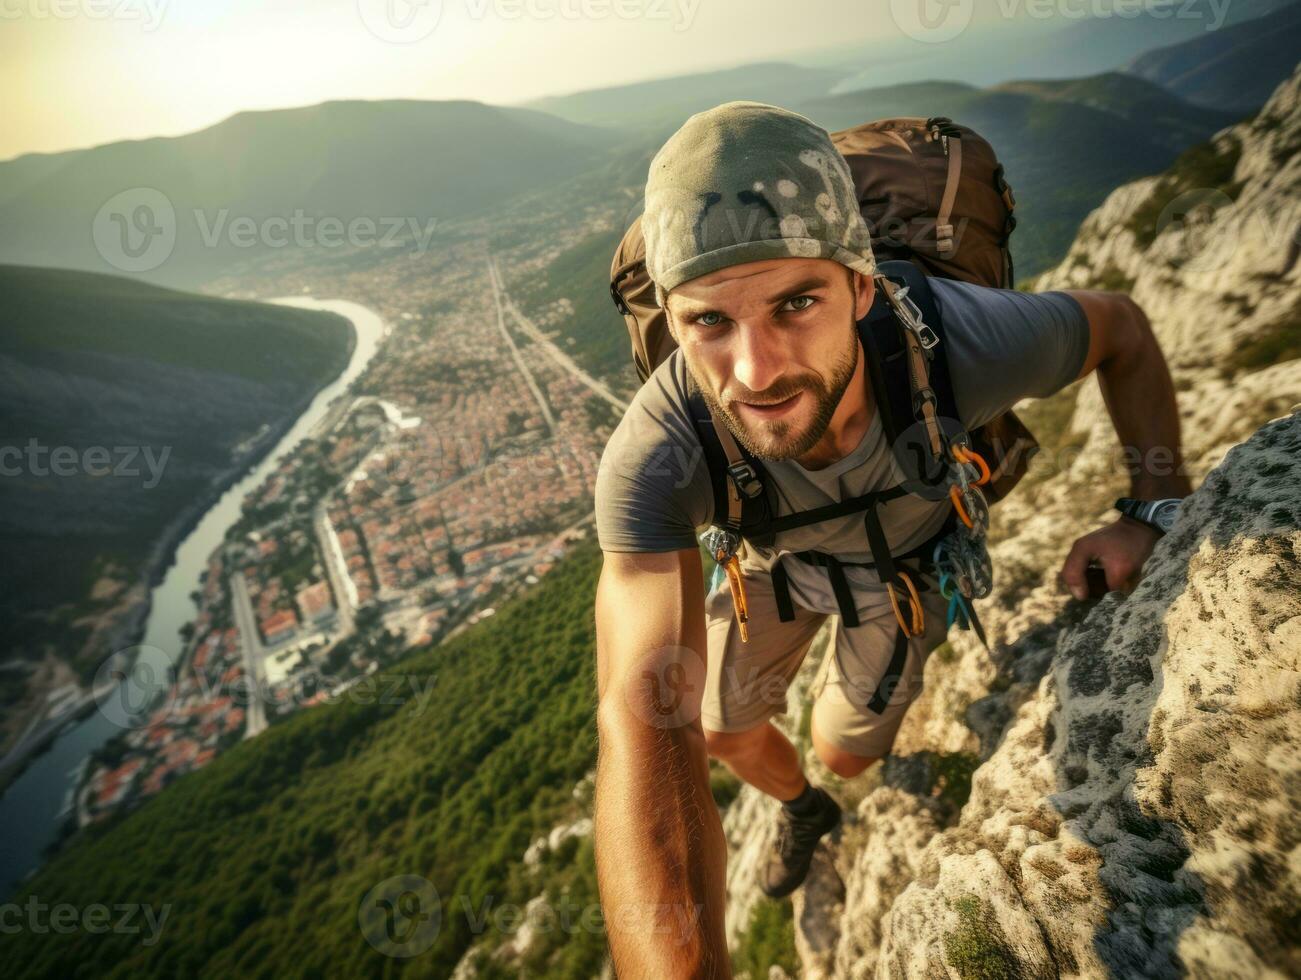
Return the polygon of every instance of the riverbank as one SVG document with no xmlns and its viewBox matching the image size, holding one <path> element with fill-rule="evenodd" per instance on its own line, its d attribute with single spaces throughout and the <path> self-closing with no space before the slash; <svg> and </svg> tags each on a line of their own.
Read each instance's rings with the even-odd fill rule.
<svg viewBox="0 0 1301 980">
<path fill-rule="evenodd" d="M 387 324 L 371 310 L 346 301 L 318 301 L 296 298 L 277 302 L 336 314 L 350 324 L 344 369 L 298 402 L 301 412 L 287 415 L 236 463 L 223 471 L 221 485 L 215 483 L 170 530 L 172 548 L 155 547 L 150 573 L 151 587 L 147 615 L 141 616 L 128 647 L 138 644 L 138 660 L 154 669 L 157 678 L 179 665 L 184 648 L 179 630 L 196 615 L 191 593 L 200 586 L 201 576 L 214 549 L 223 542 L 227 529 L 240 517 L 242 500 L 266 479 L 281 458 L 293 451 L 371 361 L 387 333 Z M 40 750 L 30 749 L 18 770 L 7 772 L 7 785 L 0 799 L 0 831 L 9 841 L 0 865 L 0 888 L 7 890 L 35 864 L 42 850 L 56 839 L 59 817 L 75 774 L 82 760 L 123 730 L 94 708 L 94 698 L 77 722 L 65 715 L 44 737 Z"/>
<path fill-rule="evenodd" d="M 270 422 L 262 433 L 228 467 L 217 474 L 197 497 L 163 528 L 139 571 L 134 587 L 144 586 L 144 597 L 130 607 L 118 624 L 105 634 L 104 649 L 108 652 L 101 663 L 100 672 L 119 652 L 139 645 L 144 638 L 155 592 L 175 563 L 179 546 L 221 498 L 266 459 L 321 392 L 339 380 L 348 370 L 358 345 L 356 328 L 347 317 L 332 313 L 327 315 L 346 323 L 345 342 L 333 367 L 321 381 L 289 406 L 280 419 Z M 74 706 L 54 718 L 42 720 L 35 735 L 25 731 L 10 745 L 0 746 L 0 798 L 22 774 L 33 759 L 39 757 L 65 726 L 84 719 L 95 703 L 94 690 L 80 686 Z M 38 689 L 29 693 L 31 699 L 43 704 L 50 691 Z"/>
</svg>

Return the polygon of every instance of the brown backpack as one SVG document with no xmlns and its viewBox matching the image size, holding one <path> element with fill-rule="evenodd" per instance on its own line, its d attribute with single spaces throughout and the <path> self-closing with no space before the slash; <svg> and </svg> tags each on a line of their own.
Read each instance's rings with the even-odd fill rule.
<svg viewBox="0 0 1301 980">
<path fill-rule="evenodd" d="M 906 258 L 928 275 L 999 288 L 1013 287 L 1013 266 L 1008 241 L 1015 224 L 1014 197 L 991 145 L 972 130 L 943 117 L 883 119 L 830 135 L 850 165 L 862 213 L 872 233 L 873 251 L 879 262 Z M 646 268 L 644 242 L 639 219 L 633 221 L 616 250 L 611 267 L 611 294 L 628 326 L 636 368 L 643 381 L 676 347 Z M 970 432 L 972 447 L 988 461 L 993 475 L 986 489 L 991 501 L 1003 498 L 1022 477 L 1038 442 L 1011 411 Z"/>
</svg>

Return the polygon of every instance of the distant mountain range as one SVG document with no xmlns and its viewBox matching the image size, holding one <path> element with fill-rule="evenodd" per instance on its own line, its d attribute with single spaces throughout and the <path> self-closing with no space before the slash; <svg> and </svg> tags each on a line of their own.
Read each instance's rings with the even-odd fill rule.
<svg viewBox="0 0 1301 980">
<path fill-rule="evenodd" d="M 1066 81 L 1028 81 L 981 89 L 956 83 L 930 82 L 853 92 L 812 101 L 796 107 L 832 132 L 876 117 L 946 115 L 971 127 L 991 142 L 1004 165 L 1018 201 L 1018 227 L 1011 241 L 1018 277 L 1040 271 L 1058 259 L 1072 238 L 1080 220 L 1115 186 L 1135 177 L 1163 169 L 1187 145 L 1202 140 L 1235 117 L 1191 106 L 1139 79 L 1115 72 L 1096 77 Z"/>
<path fill-rule="evenodd" d="M 22 721 L 13 705 L 25 695 L 27 673 L 50 656 L 70 669 L 61 681 L 88 681 L 105 655 L 125 643 L 143 611 L 150 573 L 162 572 L 187 518 L 193 519 L 223 476 L 230 478 L 285 422 L 294 419 L 312 394 L 346 367 L 353 335 L 345 321 L 330 314 L 181 293 L 118 277 L 29 267 L 0 266 L 0 445 L 7 447 L 0 489 L 0 546 L 9 560 L 0 565 L 0 617 L 5 623 L 4 655 L 27 665 L 0 673 L 0 699 L 7 723 Z"/>
<path fill-rule="evenodd" d="M 1279 79 L 1288 75 L 1301 56 L 1301 8 L 1294 3 L 1269 15 L 1142 54 L 1126 66 L 1126 71 L 1160 85 L 1191 103 L 1245 113 L 1260 106 L 1275 88 Z"/>
<path fill-rule="evenodd" d="M 850 72 L 837 86 L 837 93 L 938 78 L 960 80 L 983 87 L 1014 79 L 1088 76 L 1121 69 L 1134 58 L 1152 49 L 1215 35 L 1236 24 L 1259 18 L 1296 2 L 1290 0 L 1167 0 L 1153 3 L 1077 4 L 1054 6 L 1054 16 L 1044 17 L 1028 13 L 1020 19 L 1002 20 L 992 26 L 975 20 L 967 30 L 941 44 L 890 35 L 818 65 Z M 1032 4 L 1012 5 L 1005 0 L 990 0 L 1002 9 L 1029 10 Z M 960 16 L 965 6 L 953 3 L 949 16 Z M 1282 73 L 1265 90 L 1266 95 L 1287 73 Z M 1088 17 L 1086 7 L 1097 13 Z"/>
<path fill-rule="evenodd" d="M 846 76 L 845 71 L 802 67 L 782 62 L 762 62 L 719 71 L 695 73 L 579 92 L 529 101 L 523 105 L 573 122 L 636 131 L 665 126 L 670 133 L 692 114 L 729 101 L 750 100 L 787 105 L 826 95 Z"/>
<path fill-rule="evenodd" d="M 208 129 L 181 137 L 122 142 L 74 152 L 25 156 L 0 165 L 0 261 L 130 273 L 163 284 L 189 286 L 303 240 L 302 249 L 328 254 L 339 240 L 368 238 L 381 246 L 439 232 L 437 224 L 572 173 L 596 149 L 609 143 L 607 135 L 542 113 L 469 102 L 333 102 L 299 109 L 241 113 Z M 175 242 L 164 262 L 144 269 L 119 255 L 115 235 L 134 236 L 139 204 L 150 206 L 142 217 L 166 227 L 168 207 L 174 216 Z M 123 227 L 105 226 L 104 205 L 123 193 Z M 267 220 L 293 221 L 297 215 L 303 232 Z M 360 233 L 348 235 L 347 224 L 361 218 Z M 141 188 L 161 193 L 165 200 L 135 192 Z"/>
<path fill-rule="evenodd" d="M 688 115 L 723 102 L 745 98 L 791 107 L 833 130 L 889 115 L 950 115 L 992 140 L 1025 207 L 1015 249 L 1025 272 L 1038 272 L 1059 257 L 1079 219 L 1115 184 L 1166 166 L 1175 152 L 1243 116 L 1290 70 L 1297 30 L 1287 19 L 1299 7 L 1284 0 L 1240 0 L 1219 13 L 1237 26 L 1208 32 L 1213 9 L 1196 0 L 1197 17 L 1090 19 L 1060 30 L 1013 21 L 994 47 L 980 47 L 983 35 L 945 45 L 942 63 L 929 44 L 920 80 L 895 48 L 889 58 L 860 55 L 874 66 L 865 75 L 850 58 L 822 68 L 770 62 L 584 91 L 505 108 L 468 101 L 348 101 L 287 110 L 242 113 L 186 136 L 122 142 L 77 151 L 28 155 L 0 164 L 0 261 L 122 274 L 189 289 L 291 254 L 322 263 L 356 255 L 371 263 L 401 250 L 438 248 L 453 241 L 458 221 L 581 179 L 589 201 L 611 192 L 621 212 L 621 189 L 645 176 L 645 162 Z M 1133 61 L 1130 75 L 1111 70 L 1081 78 L 1079 69 L 1104 63 L 1112 69 Z M 963 52 L 972 44 L 982 57 L 969 65 Z M 967 80 L 935 82 L 937 71 Z"/>
</svg>

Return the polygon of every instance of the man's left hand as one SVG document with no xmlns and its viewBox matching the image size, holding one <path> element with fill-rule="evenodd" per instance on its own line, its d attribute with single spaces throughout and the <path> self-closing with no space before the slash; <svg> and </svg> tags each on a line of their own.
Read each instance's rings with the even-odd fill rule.
<svg viewBox="0 0 1301 980">
<path fill-rule="evenodd" d="M 1090 594 L 1085 571 L 1092 562 L 1100 565 L 1104 571 L 1108 590 L 1118 590 L 1129 593 L 1137 586 L 1142 568 L 1160 536 L 1157 531 L 1141 523 L 1122 516 L 1114 523 L 1082 537 L 1075 542 L 1065 561 L 1058 578 L 1059 584 L 1067 588 L 1076 599 L 1085 599 Z"/>
</svg>

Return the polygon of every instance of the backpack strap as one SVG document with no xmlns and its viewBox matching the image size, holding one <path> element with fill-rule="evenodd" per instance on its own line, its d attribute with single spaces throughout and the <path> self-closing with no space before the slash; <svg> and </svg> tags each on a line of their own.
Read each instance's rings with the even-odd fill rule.
<svg viewBox="0 0 1301 980">
<path fill-rule="evenodd" d="M 930 458 L 923 467 L 910 460 L 922 483 L 936 486 L 946 477 L 947 432 L 961 426 L 950 374 L 944 326 L 928 277 L 910 261 L 896 260 L 879 263 L 877 277 L 877 295 L 867 316 L 859 322 L 859 331 L 866 355 L 866 368 L 887 442 L 902 461 L 905 453 L 924 449 Z M 924 440 L 908 431 L 922 421 Z"/>
<path fill-rule="evenodd" d="M 725 526 L 733 533 L 761 545 L 771 542 L 774 533 L 766 531 L 773 509 L 771 485 L 760 462 L 740 446 L 725 425 L 714 416 L 694 382 L 688 374 L 688 408 L 702 446 L 704 459 L 710 478 L 714 504 L 714 524 Z"/>
<path fill-rule="evenodd" d="M 955 235 L 952 223 L 952 215 L 961 178 L 962 158 L 962 143 L 960 135 L 942 135 L 948 158 L 948 166 L 946 182 L 935 228 L 937 251 L 942 258 L 950 258 L 956 250 Z"/>
</svg>

